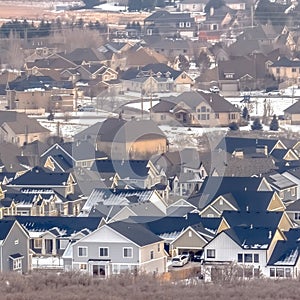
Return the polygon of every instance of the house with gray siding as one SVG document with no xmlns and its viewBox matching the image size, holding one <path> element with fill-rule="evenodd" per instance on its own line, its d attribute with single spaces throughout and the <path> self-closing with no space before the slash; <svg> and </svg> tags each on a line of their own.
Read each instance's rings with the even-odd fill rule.
<svg viewBox="0 0 300 300">
<path fill-rule="evenodd" d="M 136 273 L 141 272 L 156 274 L 162 273 L 166 271 L 167 256 L 164 250 L 163 240 L 140 224 L 123 222 L 120 221 L 103 225 L 88 235 L 78 241 L 69 244 L 63 256 L 65 271 L 80 271 L 88 274 L 94 276 L 105 278 L 124 272 Z"/>
<path fill-rule="evenodd" d="M 28 234 L 22 226 L 17 221 L 13 220 L 0 220 L 0 272 L 7 272 L 12 271 L 22 273 L 26 273 L 30 270 L 29 247 L 29 238 Z"/>
</svg>

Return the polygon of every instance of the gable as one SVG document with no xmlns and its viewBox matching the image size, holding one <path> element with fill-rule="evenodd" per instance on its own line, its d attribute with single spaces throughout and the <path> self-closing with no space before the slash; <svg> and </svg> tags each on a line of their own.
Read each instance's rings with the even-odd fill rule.
<svg viewBox="0 0 300 300">
<path fill-rule="evenodd" d="M 196 249 L 203 248 L 207 243 L 207 241 L 191 227 L 188 227 L 185 231 L 176 238 L 171 244 L 173 248 L 177 248 Z"/>
<path fill-rule="evenodd" d="M 274 193 L 269 204 L 267 208 L 268 211 L 283 211 L 285 210 L 285 206 L 281 199 L 275 191 Z"/>
<path fill-rule="evenodd" d="M 100 241 L 104 243 L 127 243 L 129 242 L 134 244 L 134 243 L 111 228 L 106 225 L 103 226 L 97 229 L 76 243 L 75 244 L 79 242 L 89 243 L 98 242 Z"/>
</svg>

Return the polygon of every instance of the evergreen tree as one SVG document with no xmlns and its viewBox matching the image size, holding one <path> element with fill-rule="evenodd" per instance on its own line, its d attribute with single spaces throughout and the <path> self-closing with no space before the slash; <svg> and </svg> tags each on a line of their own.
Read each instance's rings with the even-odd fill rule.
<svg viewBox="0 0 300 300">
<path fill-rule="evenodd" d="M 262 130 L 262 128 L 263 128 L 259 118 L 255 118 L 252 125 L 251 124 L 251 129 L 254 130 Z"/>
<path fill-rule="evenodd" d="M 242 118 L 245 120 L 249 120 L 249 116 L 250 118 L 248 108 L 245 106 L 243 109 L 242 114 Z"/>
<path fill-rule="evenodd" d="M 270 124 L 270 130 L 273 131 L 278 131 L 279 127 L 278 119 L 277 118 L 275 114 L 274 113 L 273 118 Z"/>
<path fill-rule="evenodd" d="M 229 128 L 232 132 L 233 131 L 239 130 L 239 125 L 235 122 L 233 122 L 229 124 Z"/>
</svg>

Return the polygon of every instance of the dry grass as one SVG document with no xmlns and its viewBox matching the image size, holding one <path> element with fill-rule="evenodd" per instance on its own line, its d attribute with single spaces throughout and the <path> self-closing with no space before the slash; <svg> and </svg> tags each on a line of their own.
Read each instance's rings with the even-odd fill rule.
<svg viewBox="0 0 300 300">
<path fill-rule="evenodd" d="M 237 282 L 233 284 L 206 284 L 200 283 L 193 285 L 188 285 L 181 282 L 171 283 L 162 282 L 152 277 L 142 275 L 135 277 L 127 275 L 120 276 L 109 280 L 96 280 L 89 277 L 73 273 L 66 273 L 58 275 L 53 273 L 43 274 L 37 272 L 27 276 L 23 276 L 15 274 L 0 274 L 0 300 L 7 300 L 47 299 L 72 300 L 83 299 L 88 300 L 101 299 L 114 300 L 123 299 L 142 300 L 155 299 L 159 300 L 176 299 L 199 299 L 206 300 L 217 299 L 232 300 L 255 299 L 274 300 L 279 299 L 284 300 L 299 299 L 300 287 L 298 280 L 282 280 L 278 281 L 264 280 L 243 282 Z"/>
</svg>

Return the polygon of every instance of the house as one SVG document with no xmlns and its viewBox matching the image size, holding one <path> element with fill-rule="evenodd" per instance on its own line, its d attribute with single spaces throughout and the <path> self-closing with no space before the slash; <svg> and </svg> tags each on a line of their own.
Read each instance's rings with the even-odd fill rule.
<svg viewBox="0 0 300 300">
<path fill-rule="evenodd" d="M 265 176 L 264 176 L 274 191 L 276 191 L 284 203 L 289 203 L 293 202 L 299 198 L 297 198 L 298 192 L 298 187 L 297 183 L 294 182 L 281 174 L 274 172 L 270 173 L 272 174 L 265 174 Z"/>
<path fill-rule="evenodd" d="M 0 142 L 3 142 L 15 144 L 20 147 L 28 143 L 38 140 L 42 141 L 46 141 L 50 135 L 50 131 L 39 124 L 37 120 L 30 118 L 24 113 L 19 113 L 11 111 L 0 111 Z"/>
<path fill-rule="evenodd" d="M 8 83 L 6 90 L 7 107 L 10 109 L 15 109 L 26 113 L 35 112 L 39 110 L 43 112 L 50 110 L 55 111 L 73 111 L 75 104 L 75 96 L 73 83 L 71 81 L 63 80 L 55 80 L 48 76 L 40 76 L 31 75 L 27 76 L 22 76 Z"/>
<path fill-rule="evenodd" d="M 257 212 L 272 211 L 285 211 L 285 206 L 280 198 L 276 192 L 266 191 L 234 191 L 236 192 L 231 192 L 216 197 L 199 212 L 202 217 L 221 217 L 224 211 L 238 211 L 242 212 L 246 211 L 249 212 L 253 211 Z"/>
<path fill-rule="evenodd" d="M 82 141 L 61 143 L 60 144 L 56 143 L 53 145 L 40 155 L 40 159 L 43 166 L 49 169 L 53 172 L 66 172 L 74 168 L 91 168 L 95 160 L 100 159 L 106 159 L 107 157 L 104 153 L 97 151 L 94 146 L 87 139 Z"/>
<path fill-rule="evenodd" d="M 151 115 L 153 120 L 158 123 L 170 123 L 172 120 L 183 124 L 187 126 L 202 126 L 206 127 L 215 126 L 227 126 L 233 122 L 240 123 L 240 110 L 218 94 L 192 91 L 190 92 L 185 92 L 174 98 L 175 97 L 161 99 L 159 103 L 154 106 L 151 110 Z"/>
<path fill-rule="evenodd" d="M 193 194 L 188 197 L 187 201 L 191 203 L 196 206 L 200 210 L 206 207 L 211 201 L 215 199 L 219 196 L 228 193 L 236 191 L 272 191 L 271 187 L 264 177 L 231 177 L 207 176 L 204 180 L 198 192 Z M 216 215 L 211 215 L 212 218 Z"/>
<path fill-rule="evenodd" d="M 159 172 L 155 167 L 150 160 L 115 160 L 106 159 L 102 160 L 98 160 L 92 165 L 91 170 L 98 172 L 100 178 L 105 178 L 107 173 L 109 177 L 113 174 L 117 174 L 118 180 L 115 186 L 130 186 L 135 187 L 141 189 L 149 189 L 157 184 L 162 183 L 165 179 L 164 175 Z"/>
<path fill-rule="evenodd" d="M 20 273 L 24 274 L 29 272 L 31 268 L 29 248 L 29 236 L 27 232 L 20 224 L 20 223 L 14 220 L 0 220 L 0 270 L 2 273 L 11 271 Z"/>
<path fill-rule="evenodd" d="M 182 12 L 204 12 L 205 5 L 206 5 L 208 1 L 201 1 L 201 3 L 195 0 L 184 0 L 179 3 L 179 10 Z"/>
<path fill-rule="evenodd" d="M 294 103 L 290 106 L 284 110 L 284 117 L 287 121 L 288 122 L 292 125 L 299 125 L 300 123 L 300 103 L 297 99 L 295 103 Z"/>
<path fill-rule="evenodd" d="M 194 19 L 190 13 L 174 13 L 162 10 L 161 11 L 157 11 L 152 14 L 144 19 L 144 35 L 159 35 L 163 36 L 174 37 L 175 34 L 179 35 L 183 37 L 190 37 L 188 38 L 194 37 L 197 31 L 197 27 Z"/>
<path fill-rule="evenodd" d="M 291 83 L 289 84 L 298 84 L 299 82 L 299 76 L 300 72 L 299 69 L 300 65 L 300 61 L 298 60 L 292 60 L 285 57 L 282 57 L 269 66 L 269 72 L 274 76 L 276 80 L 281 81 L 286 81 Z"/>
<path fill-rule="evenodd" d="M 151 210 L 156 211 L 153 215 L 159 215 L 166 214 L 166 210 L 167 204 L 161 197 L 158 192 L 154 190 L 142 189 L 107 189 L 99 188 L 95 189 L 87 199 L 79 215 L 80 217 L 84 217 L 90 215 L 97 215 L 97 212 L 108 220 L 116 216 L 113 214 L 119 213 L 127 205 L 130 211 L 131 211 L 130 215 L 136 215 L 137 207 L 134 207 L 133 204 L 138 204 L 147 203 L 143 208 L 149 211 L 148 216 L 152 215 L 150 212 L 150 208 L 152 204 L 156 207 Z M 126 214 L 122 213 L 122 216 L 127 215 L 125 216 L 129 217 L 127 209 Z M 145 212 L 142 214 L 147 215 L 147 213 Z M 157 210 L 161 211 L 158 214 Z M 140 209 L 141 212 L 144 209 Z"/>
<path fill-rule="evenodd" d="M 271 155 L 272 151 L 278 150 L 287 149 L 284 143 L 279 139 L 267 139 L 236 137 L 225 136 L 218 144 L 215 148 L 217 151 L 223 150 L 235 157 L 240 157 L 241 159 L 244 155 L 248 155 L 259 154 L 265 156 Z"/>
<path fill-rule="evenodd" d="M 95 143 L 98 151 L 104 151 L 112 160 L 145 159 L 150 157 L 154 154 L 158 154 L 166 152 L 168 147 L 168 142 L 166 136 L 152 120 L 135 120 L 127 121 L 120 118 L 109 118 L 104 121 L 97 123 L 79 133 L 75 137 L 75 141 L 89 139 L 91 143 Z"/>
<path fill-rule="evenodd" d="M 135 273 L 144 272 L 155 274 L 166 272 L 166 267 L 167 257 L 164 249 L 162 240 L 156 235 L 139 224 L 124 222 L 114 222 L 100 227 L 78 241 L 69 245 L 63 256 L 65 270 L 70 271 L 80 271 L 96 277 L 100 277 L 105 278 L 125 272 Z"/>
<path fill-rule="evenodd" d="M 69 240 L 77 240 L 93 231 L 97 229 L 101 222 L 101 218 L 94 217 L 94 218 L 87 217 L 84 220 L 76 217 L 46 216 L 17 216 L 13 217 L 6 217 L 3 221 L 10 222 L 16 222 L 22 225 L 25 229 L 28 235 L 28 243 L 27 245 L 32 251 L 35 256 L 61 256 L 65 250 Z"/>
<path fill-rule="evenodd" d="M 165 64 L 161 63 L 155 64 L 150 64 L 140 67 L 135 68 L 131 68 L 122 73 L 120 78 L 123 84 L 123 88 L 128 91 L 134 91 L 142 93 L 142 96 L 147 97 L 153 97 L 153 93 L 169 92 L 171 91 L 180 92 L 190 90 L 194 83 L 193 79 L 184 71 L 179 71 L 172 68 Z"/>
<path fill-rule="evenodd" d="M 272 255 L 272 254 L 277 242 L 286 240 L 284 234 L 277 228 L 273 228 L 249 226 L 236 226 L 221 232 L 210 241 L 204 248 L 205 273 L 207 281 L 214 280 L 214 271 L 219 269 L 221 264 L 229 264 L 233 263 L 237 264 L 237 269 L 238 273 L 241 278 L 250 278 L 264 276 L 269 277 L 269 274 L 267 264 Z"/>
</svg>

